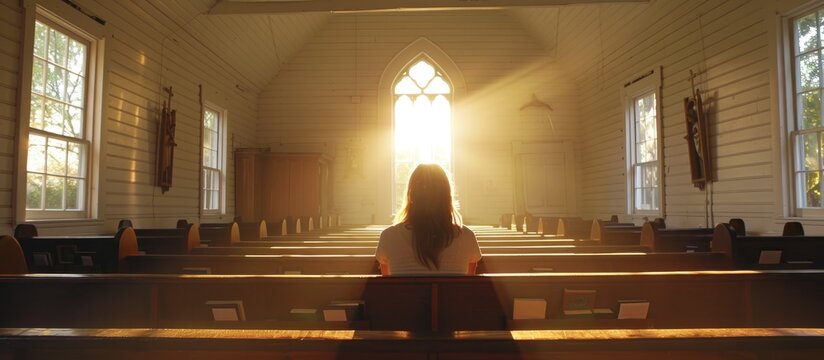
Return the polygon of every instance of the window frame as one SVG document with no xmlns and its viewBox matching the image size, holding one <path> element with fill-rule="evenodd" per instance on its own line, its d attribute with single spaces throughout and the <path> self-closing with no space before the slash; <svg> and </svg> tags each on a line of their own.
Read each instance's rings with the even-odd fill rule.
<svg viewBox="0 0 824 360">
<path fill-rule="evenodd" d="M 201 113 L 201 132 L 200 161 L 200 183 L 199 190 L 200 198 L 199 205 L 200 213 L 205 216 L 216 216 L 225 215 L 227 208 L 226 204 L 227 182 L 227 150 L 228 110 L 214 103 L 208 101 L 204 101 Z M 205 190 L 206 179 L 204 175 L 207 168 L 204 162 L 204 150 L 206 150 L 205 136 L 207 129 L 205 126 L 205 118 L 207 110 L 218 114 L 218 147 L 217 152 L 218 168 L 212 170 L 218 170 L 219 174 L 218 205 L 218 209 L 206 209 L 205 206 L 206 201 Z"/>
<path fill-rule="evenodd" d="M 664 155 L 661 86 L 661 72 L 660 67 L 634 77 L 623 86 L 621 90 L 625 121 L 624 131 L 625 135 L 625 152 L 626 196 L 627 214 L 642 216 L 665 216 Z M 657 209 L 652 210 L 644 209 L 636 209 L 635 195 L 635 169 L 637 165 L 634 160 L 636 153 L 635 133 L 636 127 L 635 101 L 640 98 L 651 93 L 655 96 L 656 128 L 656 158 L 658 177 L 657 191 L 658 197 Z"/>
<path fill-rule="evenodd" d="M 416 55 L 402 67 L 395 76 L 389 88 L 389 92 L 391 101 L 391 127 L 392 135 L 391 170 L 391 192 L 392 216 L 393 218 L 400 209 L 399 206 L 402 206 L 405 193 L 405 187 L 400 193 L 396 192 L 399 179 L 397 177 L 397 162 L 396 135 L 398 120 L 396 117 L 395 107 L 399 98 L 406 95 L 396 93 L 395 88 L 402 79 L 409 74 L 411 68 L 422 61 L 434 68 L 435 72 L 434 77 L 439 77 L 446 82 L 450 90 L 448 94 L 444 95 L 449 103 L 450 111 L 449 125 L 450 129 L 449 150 L 449 163 L 450 167 L 446 170 L 452 182 L 456 183 L 455 164 L 455 95 L 456 89 L 453 81 L 447 72 L 433 59 L 427 54 L 422 52 Z M 433 100 L 440 94 L 425 94 L 422 87 L 421 95 L 429 95 Z M 407 179 L 402 179 L 405 183 Z"/>
<path fill-rule="evenodd" d="M 806 134 L 816 133 L 824 137 L 824 108 L 819 110 L 822 123 L 820 127 L 809 129 L 801 129 L 796 92 L 797 72 L 796 74 L 795 24 L 796 20 L 810 14 L 824 10 L 824 1 L 812 2 L 785 13 L 779 16 L 778 33 L 779 55 L 777 60 L 779 89 L 784 93 L 779 98 L 779 108 L 783 109 L 782 113 L 785 118 L 781 130 L 781 138 L 783 154 L 781 158 L 781 178 L 784 182 L 783 190 L 784 216 L 789 217 L 812 218 L 824 218 L 824 204 L 820 207 L 803 207 L 802 197 L 806 195 L 800 191 L 801 187 L 798 177 L 799 165 L 801 151 L 797 138 Z M 824 90 L 823 79 L 819 79 L 821 96 L 824 101 Z M 818 46 L 816 51 L 823 51 L 824 47 Z M 819 154 L 820 161 L 824 154 Z"/>
<path fill-rule="evenodd" d="M 100 180 L 101 128 L 104 118 L 105 50 L 106 30 L 104 26 L 62 2 L 54 0 L 26 0 L 24 4 L 24 22 L 19 84 L 17 133 L 18 137 L 17 152 L 15 162 L 16 175 L 14 179 L 15 184 L 13 221 L 17 223 L 28 222 L 43 223 L 73 221 L 98 221 L 100 203 Z M 71 137 L 30 128 L 30 121 L 32 94 L 32 75 L 34 64 L 34 37 L 36 20 L 59 31 L 74 39 L 81 39 L 88 47 L 85 79 L 83 133 L 82 139 Z M 48 134 L 50 138 L 67 139 L 84 145 L 85 156 L 84 169 L 83 206 L 81 210 L 27 210 L 28 147 L 30 134 L 39 134 L 43 135 Z"/>
</svg>

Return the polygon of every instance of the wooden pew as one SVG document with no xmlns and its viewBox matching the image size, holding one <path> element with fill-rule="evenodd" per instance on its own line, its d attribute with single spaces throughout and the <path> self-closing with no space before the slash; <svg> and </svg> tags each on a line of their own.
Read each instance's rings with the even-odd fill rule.
<svg viewBox="0 0 824 360">
<path fill-rule="evenodd" d="M 646 327 L 663 328 L 824 327 L 824 312 L 818 311 L 824 299 L 824 270 L 766 270 L 762 271 L 718 271 L 607 273 L 509 274 L 481 276 L 385 277 L 366 275 L 308 276 L 118 275 L 30 275 L 0 276 L 0 327 L 138 327 L 161 328 L 224 328 L 228 323 L 214 321 L 208 303 L 215 301 L 242 302 L 246 321 L 229 324 L 235 327 L 280 329 L 299 328 L 325 329 L 329 325 L 319 320 L 311 324 L 289 320 L 290 308 L 321 308 L 333 300 L 356 299 L 365 301 L 365 323 L 331 324 L 352 329 L 393 330 L 437 333 L 464 330 L 485 330 L 494 331 L 525 327 L 576 329 Z M 615 308 L 622 299 L 644 300 L 650 303 L 648 317 L 637 321 L 606 319 L 580 319 L 563 317 L 562 306 L 564 289 L 590 289 L 596 291 L 595 308 Z M 532 321 L 513 320 L 512 300 L 525 297 L 546 299 L 547 319 Z"/>
<path fill-rule="evenodd" d="M 313 246 L 281 246 L 259 247 L 236 246 L 214 247 L 200 247 L 192 249 L 191 254 L 212 255 L 280 255 L 289 254 L 312 255 L 374 255 L 376 247 L 368 245 L 362 246 Z M 514 253 L 595 253 L 648 252 L 649 248 L 637 245 L 587 245 L 583 246 L 569 245 L 491 245 L 480 247 L 483 253 L 497 254 Z"/>
<path fill-rule="evenodd" d="M 578 239 L 590 239 L 591 220 L 585 220 L 575 217 L 567 217 L 565 218 L 559 218 L 555 234 L 559 237 Z"/>
<path fill-rule="evenodd" d="M 203 223 L 199 225 L 199 230 L 201 241 L 213 246 L 230 246 L 240 241 L 240 233 L 238 225 L 235 221 L 230 223 Z"/>
<path fill-rule="evenodd" d="M 783 228 L 782 235 L 787 236 L 804 236 L 804 232 L 803 225 L 799 222 L 786 222 Z"/>
<path fill-rule="evenodd" d="M 316 237 L 304 239 L 277 239 L 258 241 L 243 241 L 233 245 L 236 247 L 259 247 L 284 246 L 377 246 L 379 239 L 363 238 L 344 239 L 336 238 L 321 238 Z M 482 238 L 477 240 L 480 246 L 517 246 L 540 245 L 571 245 L 575 246 L 590 245 L 598 245 L 598 242 L 591 240 L 584 240 L 545 238 L 523 239 L 494 239 Z"/>
<path fill-rule="evenodd" d="M 258 222 L 237 222 L 238 226 L 239 236 L 239 241 L 259 241 L 264 238 L 268 236 L 268 232 L 269 232 L 267 223 L 265 220 L 261 220 Z"/>
<path fill-rule="evenodd" d="M 14 237 L 7 235 L 2 235 L 0 238 L 0 274 L 23 274 L 28 273 L 28 269 L 23 251 L 19 243 Z"/>
<path fill-rule="evenodd" d="M 243 255 L 149 255 L 133 256 L 126 259 L 127 268 L 125 272 L 138 274 L 142 273 L 151 274 L 188 274 L 259 275 L 296 273 L 301 274 L 379 274 L 378 265 L 373 254 L 365 255 L 260 255 L 253 256 Z"/>
<path fill-rule="evenodd" d="M 392 331 L 304 330 L 158 329 L 88 329 L 80 328 L 58 329 L 0 328 L 0 342 L 5 345 L 0 351 L 0 359 L 50 360 L 59 358 L 82 359 L 148 359 L 167 360 L 190 359 L 382 359 L 574 359 L 608 360 L 623 359 L 649 360 L 672 359 L 818 359 L 824 357 L 824 329 L 774 328 L 621 329 L 587 330 L 499 331 L 466 331 L 459 333 L 437 333 L 425 334 L 402 331 Z"/>
<path fill-rule="evenodd" d="M 504 213 L 506 214 L 502 214 L 499 220 L 499 227 L 505 229 L 512 230 L 512 218 L 513 214 L 509 213 Z"/>
<path fill-rule="evenodd" d="M 501 254 L 484 256 L 478 265 L 477 273 L 503 273 L 552 272 L 622 272 L 645 271 L 721 270 L 732 269 L 732 262 L 724 253 L 708 252 L 706 253 L 653 253 L 571 254 L 558 253 L 554 254 L 547 253 L 541 254 Z"/>
<path fill-rule="evenodd" d="M 593 220 L 590 232 L 590 239 L 599 241 L 604 245 L 636 245 L 640 244 L 641 226 L 636 226 L 632 223 L 627 223 L 611 222 L 597 219 Z M 653 222 L 654 226 L 659 229 L 665 228 L 665 223 L 663 218 L 656 218 Z"/>
<path fill-rule="evenodd" d="M 93 236 L 89 235 L 55 236 L 38 236 L 18 238 L 30 272 L 63 273 L 113 273 L 121 271 L 121 262 L 125 257 L 139 254 L 136 234 L 132 228 L 122 228 L 114 235 Z M 25 230 L 15 230 L 16 234 L 25 236 Z"/>
<path fill-rule="evenodd" d="M 524 222 L 522 226 L 524 234 L 531 233 L 538 233 L 538 229 L 539 225 L 540 217 L 529 214 L 524 215 Z"/>
<path fill-rule="evenodd" d="M 641 227 L 630 223 L 613 223 L 597 219 L 593 219 L 592 226 L 590 232 L 590 239 L 599 241 L 604 244 L 640 244 L 640 233 Z"/>
<path fill-rule="evenodd" d="M 200 239 L 198 225 L 194 224 L 187 224 L 186 228 L 154 228 L 134 229 L 138 244 L 138 250 L 148 254 L 187 254 L 194 248 L 200 246 Z"/>
<path fill-rule="evenodd" d="M 133 273 L 158 273 L 173 274 L 196 273 L 225 274 L 243 274 L 256 275 L 293 273 L 310 274 L 379 274 L 374 255 L 258 255 L 254 256 L 240 255 L 148 255 L 128 257 L 125 262 L 129 265 L 126 271 Z M 551 272 L 658 271 L 697 270 L 720 270 L 733 268 L 729 257 L 722 253 L 638 253 L 598 254 L 546 253 L 544 254 L 505 254 L 485 255 L 478 265 L 478 273 Z"/>
<path fill-rule="evenodd" d="M 737 268 L 747 268 L 772 269 L 779 268 L 824 268 L 824 236 L 801 236 L 797 235 L 781 236 L 739 236 L 730 224 L 720 224 L 715 227 L 712 242 L 713 251 L 723 252 L 731 258 Z"/>
<path fill-rule="evenodd" d="M 658 229 L 653 223 L 647 222 L 642 227 L 640 240 L 642 245 L 650 248 L 654 252 L 702 252 L 711 251 L 711 245 L 713 229 L 709 228 L 660 229 Z"/>
<path fill-rule="evenodd" d="M 554 235 L 557 233 L 558 221 L 559 217 L 543 217 L 543 216 L 539 218 L 537 234 L 541 236 L 550 235 Z"/>
</svg>

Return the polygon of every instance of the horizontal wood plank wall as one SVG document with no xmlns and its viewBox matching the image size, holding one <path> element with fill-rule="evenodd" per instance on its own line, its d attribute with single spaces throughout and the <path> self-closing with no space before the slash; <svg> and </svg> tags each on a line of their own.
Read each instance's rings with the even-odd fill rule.
<svg viewBox="0 0 824 360">
<path fill-rule="evenodd" d="M 375 214 L 391 200 L 378 198 L 376 188 L 391 181 L 391 169 L 377 168 L 376 153 L 388 151 L 377 146 L 393 135 L 378 129 L 390 129 L 391 119 L 380 110 L 378 86 L 383 71 L 396 54 L 418 38 L 425 37 L 443 49 L 460 68 L 467 85 L 466 96 L 458 101 L 462 113 L 453 122 L 455 177 L 465 220 L 475 223 L 494 223 L 502 213 L 512 210 L 512 141 L 555 141 L 576 138 L 578 117 L 574 84 L 564 75 L 557 64 L 548 61 L 542 48 L 513 17 L 502 11 L 360 14 L 336 14 L 277 75 L 260 96 L 259 134 L 260 146 L 271 146 L 274 151 L 320 151 L 333 155 L 334 203 L 346 222 L 367 223 L 390 214 Z M 551 117 L 553 131 L 546 113 L 536 109 L 518 110 L 522 105 L 530 101 L 533 93 L 554 107 Z"/>
<path fill-rule="evenodd" d="M 174 226 L 176 219 L 185 218 L 191 221 L 229 221 L 234 215 L 234 169 L 231 148 L 257 146 L 257 107 L 259 90 L 268 83 L 273 74 L 324 21 L 327 15 L 296 15 L 243 17 L 203 15 L 214 2 L 205 0 L 172 2 L 156 0 L 135 2 L 80 0 L 78 4 L 85 10 L 107 20 L 106 28 L 110 34 L 106 63 L 108 86 L 104 101 L 106 118 L 103 124 L 103 156 L 101 160 L 101 221 L 81 226 L 53 225 L 46 227 L 45 232 L 77 233 L 112 232 L 118 219 L 131 218 L 138 227 Z M 0 150 L 0 226 L 11 228 L 11 180 L 14 172 L 12 155 L 14 131 L 20 33 L 22 29 L 22 11 L 17 0 L 3 0 L 0 4 L 0 41 L 4 42 L 0 53 L 0 141 L 6 142 Z M 228 111 L 227 156 L 227 214 L 222 217 L 199 217 L 200 118 L 199 85 L 203 86 L 203 99 Z M 164 195 L 154 184 L 158 114 L 166 97 L 160 87 L 174 86 L 173 108 L 177 111 L 176 142 L 173 187 Z"/>
<path fill-rule="evenodd" d="M 709 212 L 711 223 L 734 217 L 742 217 L 753 231 L 773 231 L 774 193 L 777 181 L 772 172 L 773 155 L 770 80 L 770 69 L 776 65 L 769 62 L 768 31 L 775 24 L 764 19 L 763 1 L 730 0 L 726 1 L 682 1 L 657 1 L 641 5 L 572 6 L 562 8 L 559 15 L 560 40 L 556 51 L 560 63 L 571 72 L 580 85 L 580 107 L 582 114 L 582 212 L 592 216 L 626 213 L 625 122 L 620 92 L 624 83 L 655 67 L 663 66 L 663 133 L 665 168 L 667 223 L 677 226 L 704 226 Z M 682 99 L 690 94 L 689 69 L 700 73 L 695 85 L 702 90 L 709 113 L 711 151 L 717 180 L 712 187 L 712 209 L 707 212 L 705 194 L 690 184 Z"/>
<path fill-rule="evenodd" d="M 23 21 L 22 11 L 17 0 L 0 0 L 0 230 L 4 233 L 10 233 L 10 225 L 13 217 L 12 196 L 15 172 L 14 168 L 16 147 L 16 134 L 17 102 L 19 62 L 21 43 L 21 29 Z"/>
</svg>

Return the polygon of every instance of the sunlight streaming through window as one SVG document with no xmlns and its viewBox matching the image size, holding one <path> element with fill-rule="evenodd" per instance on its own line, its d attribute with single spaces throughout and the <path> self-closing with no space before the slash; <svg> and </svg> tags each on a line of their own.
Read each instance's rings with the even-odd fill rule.
<svg viewBox="0 0 824 360">
<path fill-rule="evenodd" d="M 393 200 L 397 210 L 402 204 L 408 178 L 415 166 L 421 163 L 438 163 L 448 172 L 452 172 L 451 135 L 451 87 L 441 74 L 433 65 L 421 59 L 403 73 L 394 88 L 395 99 L 394 112 L 394 134 L 395 148 Z"/>
</svg>

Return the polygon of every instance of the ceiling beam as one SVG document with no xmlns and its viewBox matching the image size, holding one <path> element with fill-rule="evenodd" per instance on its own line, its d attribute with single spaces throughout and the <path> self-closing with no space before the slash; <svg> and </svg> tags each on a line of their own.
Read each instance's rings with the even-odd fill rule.
<svg viewBox="0 0 824 360">
<path fill-rule="evenodd" d="M 306 0 L 236 1 L 220 0 L 210 10 L 207 14 L 269 14 L 307 12 L 366 12 L 399 11 L 452 10 L 463 9 L 494 9 L 518 7 L 528 7 L 593 4 L 600 3 L 648 3 L 650 0 Z"/>
</svg>

